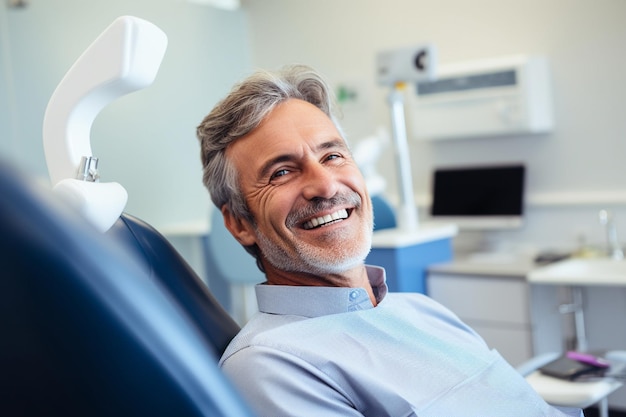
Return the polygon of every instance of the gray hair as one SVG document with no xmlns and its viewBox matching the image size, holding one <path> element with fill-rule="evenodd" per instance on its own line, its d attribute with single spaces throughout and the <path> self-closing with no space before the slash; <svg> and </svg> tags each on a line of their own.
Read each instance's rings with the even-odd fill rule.
<svg viewBox="0 0 626 417">
<path fill-rule="evenodd" d="M 201 158 L 203 166 L 203 182 L 210 194 L 213 202 L 220 210 L 225 204 L 235 217 L 245 219 L 255 224 L 239 185 L 238 174 L 233 165 L 226 157 L 226 149 L 231 143 L 253 131 L 277 105 L 290 99 L 300 99 L 315 105 L 329 117 L 342 135 L 343 133 L 334 114 L 334 97 L 325 80 L 310 67 L 301 65 L 287 66 L 277 72 L 258 71 L 233 87 L 228 96 L 218 103 L 197 128 L 197 134 L 201 147 Z"/>
</svg>

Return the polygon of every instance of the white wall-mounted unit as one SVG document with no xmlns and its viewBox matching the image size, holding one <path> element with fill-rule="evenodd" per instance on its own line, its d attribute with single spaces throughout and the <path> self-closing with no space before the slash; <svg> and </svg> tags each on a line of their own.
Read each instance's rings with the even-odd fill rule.
<svg viewBox="0 0 626 417">
<path fill-rule="evenodd" d="M 547 60 L 543 57 L 518 56 L 514 56 L 444 65 L 439 66 L 436 81 L 417 82 L 414 94 L 409 94 L 407 110 L 407 120 L 412 137 L 425 140 L 454 139 L 508 135 L 544 133 L 549 132 L 554 128 L 551 85 Z"/>
</svg>

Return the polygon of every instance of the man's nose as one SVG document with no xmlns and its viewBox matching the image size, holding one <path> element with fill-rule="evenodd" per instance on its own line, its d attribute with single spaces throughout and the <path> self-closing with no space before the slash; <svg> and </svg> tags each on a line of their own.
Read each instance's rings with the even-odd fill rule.
<svg viewBox="0 0 626 417">
<path fill-rule="evenodd" d="M 336 176 L 331 167 L 324 166 L 323 164 L 312 164 L 311 166 L 307 167 L 302 190 L 303 195 L 308 201 L 317 198 L 322 198 L 327 199 L 335 196 L 338 191 L 338 186 Z"/>
</svg>

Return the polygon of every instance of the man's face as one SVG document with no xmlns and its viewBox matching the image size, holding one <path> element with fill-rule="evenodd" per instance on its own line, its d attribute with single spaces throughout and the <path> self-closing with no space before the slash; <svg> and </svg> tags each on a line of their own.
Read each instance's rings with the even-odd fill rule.
<svg viewBox="0 0 626 417">
<path fill-rule="evenodd" d="M 279 105 L 254 131 L 230 145 L 226 153 L 239 173 L 240 186 L 255 221 L 254 226 L 242 220 L 240 230 L 234 233 L 243 245 L 257 244 L 266 260 L 277 270 L 321 275 L 341 273 L 361 265 L 370 249 L 373 224 L 372 206 L 363 178 L 344 141 L 331 120 L 319 109 L 305 101 L 292 99 Z"/>
</svg>

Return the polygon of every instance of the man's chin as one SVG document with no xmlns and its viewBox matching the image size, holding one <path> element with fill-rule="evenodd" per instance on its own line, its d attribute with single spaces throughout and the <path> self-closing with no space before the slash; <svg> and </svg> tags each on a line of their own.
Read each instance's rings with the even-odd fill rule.
<svg viewBox="0 0 626 417">
<path fill-rule="evenodd" d="M 269 263 L 276 269 L 286 272 L 303 273 L 319 276 L 334 275 L 341 275 L 357 268 L 362 268 L 365 264 L 365 260 L 369 250 L 350 256 L 341 256 L 329 258 L 326 256 L 322 257 L 318 256 L 300 256 L 296 263 L 292 258 L 288 261 L 285 259 L 276 259 L 266 258 Z"/>
<path fill-rule="evenodd" d="M 368 245 L 367 250 L 363 250 L 359 253 L 351 256 L 347 256 L 331 259 L 322 260 L 320 259 L 309 259 L 306 263 L 311 272 L 318 275 L 337 275 L 345 273 L 356 268 L 359 268 L 364 266 L 366 258 L 370 251 L 370 247 Z"/>
<path fill-rule="evenodd" d="M 372 233 L 362 233 L 356 241 L 363 241 L 359 247 L 354 247 L 355 238 L 340 244 L 335 239 L 331 245 L 321 247 L 317 245 L 300 245 L 294 249 L 294 253 L 289 253 L 261 233 L 258 234 L 260 247 L 264 257 L 275 269 L 287 272 L 306 273 L 322 276 L 332 274 L 342 274 L 351 270 L 361 267 L 365 264 L 365 260 L 371 249 Z"/>
</svg>

